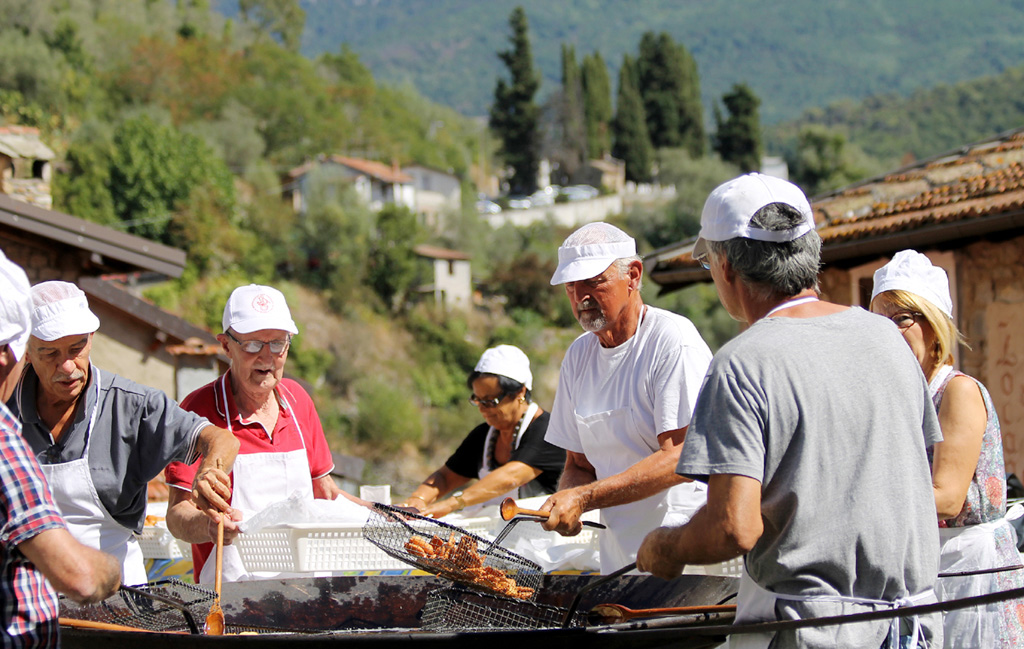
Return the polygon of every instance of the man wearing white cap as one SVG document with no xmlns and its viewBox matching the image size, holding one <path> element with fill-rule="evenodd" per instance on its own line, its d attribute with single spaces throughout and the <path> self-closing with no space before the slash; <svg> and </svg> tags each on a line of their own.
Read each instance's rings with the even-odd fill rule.
<svg viewBox="0 0 1024 649">
<path fill-rule="evenodd" d="M 93 603 L 114 594 L 120 583 L 120 566 L 114 557 L 80 544 L 69 533 L 51 496 L 39 467 L 20 434 L 20 424 L 2 403 L 11 396 L 24 364 L 24 351 L 31 329 L 31 306 L 28 280 L 23 270 L 11 261 L 0 250 L 0 531 L 0 632 L 4 638 L 3 647 L 54 647 L 58 645 L 58 601 L 54 589 L 81 603 Z"/>
<path fill-rule="evenodd" d="M 608 529 L 600 535 L 600 567 L 605 574 L 633 562 L 644 534 L 662 524 L 685 522 L 704 502 L 705 486 L 675 475 L 675 468 L 702 380 L 712 357 L 710 350 L 690 321 L 682 316 L 644 305 L 640 293 L 643 265 L 636 253 L 636 242 L 623 231 L 606 223 L 591 223 L 571 234 L 559 249 L 559 263 L 550 284 L 563 284 L 574 314 L 586 332 L 572 343 L 563 360 L 546 440 L 568 452 L 559 490 L 541 508 L 551 513 L 544 527 L 573 535 L 581 530 L 580 515 L 598 508 Z"/>
<path fill-rule="evenodd" d="M 647 536 L 636 560 L 640 569 L 668 579 L 679 574 L 686 564 L 709 564 L 745 555 L 737 605 L 737 623 L 832 616 L 935 602 L 938 538 L 926 447 L 942 439 L 922 373 L 893 324 L 866 311 L 820 301 L 816 295 L 821 241 L 815 230 L 812 209 L 800 189 L 785 181 L 754 172 L 716 187 L 704 205 L 693 257 L 709 268 L 721 301 L 732 317 L 751 326 L 717 352 L 702 389 L 678 467 L 679 474 L 708 483 L 708 504 L 684 526 L 659 528 Z M 941 646 L 941 621 L 927 616 L 730 637 L 731 647 L 860 647 Z"/>
<path fill-rule="evenodd" d="M 238 444 L 227 431 L 213 427 L 206 420 L 185 411 L 161 391 L 142 386 L 120 376 L 102 371 L 90 362 L 90 349 L 99 321 L 88 306 L 85 294 L 74 284 L 50 280 L 31 287 L 33 328 L 26 352 L 30 363 L 7 405 L 22 422 L 24 439 L 35 454 L 69 530 L 82 543 L 112 554 L 122 563 L 122 582 L 132 585 L 147 582 L 142 553 L 132 531 L 141 531 L 144 522 L 148 484 L 171 460 L 203 458 L 203 467 L 195 483 L 195 496 L 212 519 L 228 509 L 229 484 L 226 473 L 215 468 L 217 462 L 230 469 Z"/>
<path fill-rule="evenodd" d="M 292 336 L 299 333 L 282 292 L 271 287 L 252 284 L 234 289 L 227 302 L 222 321 L 224 332 L 217 337 L 231 362 L 229 371 L 185 398 L 181 406 L 229 429 L 241 444 L 232 475 L 231 518 L 225 521 L 225 542 L 230 542 L 238 535 L 238 521 L 298 492 L 309 499 L 344 497 L 365 505 L 336 487 L 330 475 L 334 463 L 313 401 L 298 383 L 282 377 Z M 215 562 L 210 560 L 217 528 L 199 511 L 188 496 L 197 466 L 174 462 L 166 470 L 167 483 L 172 487 L 167 518 L 168 527 L 175 536 L 192 544 L 194 574 L 198 583 L 213 583 Z M 235 547 L 226 545 L 223 560 L 223 579 L 229 582 L 272 574 L 248 574 Z"/>
</svg>

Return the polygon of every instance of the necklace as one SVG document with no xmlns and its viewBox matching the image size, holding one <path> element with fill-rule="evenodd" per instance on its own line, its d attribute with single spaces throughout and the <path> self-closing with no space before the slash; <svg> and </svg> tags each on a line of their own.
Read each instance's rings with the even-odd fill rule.
<svg viewBox="0 0 1024 649">
<path fill-rule="evenodd" d="M 487 442 L 487 446 L 485 450 L 486 466 L 487 470 L 492 471 L 498 466 L 495 457 L 497 442 L 501 436 L 500 433 L 496 435 L 488 435 Z M 517 423 L 513 431 L 512 438 L 513 447 L 525 422 L 527 414 L 532 410 L 529 407 Z"/>
</svg>

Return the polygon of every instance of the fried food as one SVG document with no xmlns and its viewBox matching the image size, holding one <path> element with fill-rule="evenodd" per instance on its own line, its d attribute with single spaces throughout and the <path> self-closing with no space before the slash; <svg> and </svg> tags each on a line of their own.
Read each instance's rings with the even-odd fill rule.
<svg viewBox="0 0 1024 649">
<path fill-rule="evenodd" d="M 146 515 L 144 523 L 144 526 L 155 526 L 158 522 L 166 520 L 165 518 L 160 516 L 150 515 Z"/>
<path fill-rule="evenodd" d="M 509 597 L 520 599 L 528 599 L 534 595 L 534 589 L 526 587 L 519 587 L 515 579 L 507 575 L 505 571 L 489 566 L 484 566 L 482 558 L 479 554 L 476 541 L 471 536 L 453 534 L 446 540 L 435 535 L 428 541 L 423 537 L 414 535 L 406 542 L 404 547 L 410 554 L 422 558 L 426 564 L 432 567 L 442 574 L 452 579 L 477 585 Z"/>
</svg>

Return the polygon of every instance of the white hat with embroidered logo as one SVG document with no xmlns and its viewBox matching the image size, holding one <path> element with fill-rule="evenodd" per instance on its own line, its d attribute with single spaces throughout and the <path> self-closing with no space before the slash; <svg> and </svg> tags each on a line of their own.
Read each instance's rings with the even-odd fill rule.
<svg viewBox="0 0 1024 649">
<path fill-rule="evenodd" d="M 32 315 L 29 281 L 23 269 L 8 259 L 0 250 L 0 346 L 8 345 L 17 360 L 21 358 L 32 329 Z"/>
<path fill-rule="evenodd" d="M 532 381 L 533 377 L 530 367 L 530 363 L 526 354 L 517 347 L 510 345 L 499 345 L 485 351 L 480 358 L 475 368 L 476 372 L 505 376 L 524 385 L 528 390 L 532 390 Z"/>
<path fill-rule="evenodd" d="M 615 260 L 636 256 L 637 252 L 635 240 L 620 229 L 610 224 L 602 222 L 595 222 L 583 226 L 569 236 L 558 250 L 558 265 L 550 281 L 551 286 L 588 279 L 601 275 Z"/>
<path fill-rule="evenodd" d="M 47 281 L 35 285 L 30 289 L 33 304 L 32 321 L 32 335 L 44 341 L 53 341 L 67 336 L 93 333 L 99 328 L 100 322 L 97 316 L 90 310 L 85 293 L 73 283 L 60 281 Z"/>
<path fill-rule="evenodd" d="M 779 178 L 754 172 L 738 177 L 723 184 L 713 190 L 706 201 L 701 214 L 701 230 L 692 252 L 693 259 L 698 260 L 707 255 L 707 241 L 721 242 L 736 238 L 744 238 L 777 243 L 793 241 L 815 228 L 812 209 L 804 193 L 795 185 Z M 797 226 L 784 230 L 765 230 L 751 225 L 751 219 L 759 210 L 772 203 L 783 203 L 798 210 L 804 218 Z"/>
<path fill-rule="evenodd" d="M 282 330 L 294 335 L 299 332 L 291 316 L 290 311 L 283 294 L 275 288 L 254 284 L 236 288 L 231 294 L 225 306 L 222 322 L 225 333 L 230 329 L 241 335 L 263 330 Z"/>
<path fill-rule="evenodd" d="M 874 282 L 871 300 L 884 291 L 897 290 L 907 291 L 927 300 L 952 319 L 952 302 L 947 273 L 941 268 L 934 265 L 924 254 L 908 249 L 896 253 L 886 265 L 874 272 Z"/>
</svg>

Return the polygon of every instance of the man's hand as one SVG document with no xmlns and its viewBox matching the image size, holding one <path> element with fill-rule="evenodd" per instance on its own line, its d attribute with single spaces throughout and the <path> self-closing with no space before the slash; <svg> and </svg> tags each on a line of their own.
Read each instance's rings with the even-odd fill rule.
<svg viewBox="0 0 1024 649">
<path fill-rule="evenodd" d="M 679 528 L 659 527 L 648 534 L 643 541 L 637 555 L 637 569 L 642 572 L 647 572 L 667 580 L 672 579 L 682 574 L 685 564 L 674 557 L 675 536 L 679 533 Z"/>
<path fill-rule="evenodd" d="M 583 486 L 559 491 L 549 497 L 541 507 L 541 511 L 549 512 L 549 517 L 541 524 L 544 529 L 550 531 L 555 531 L 564 536 L 574 536 L 579 534 L 582 529 L 581 515 L 587 510 L 588 500 L 587 487 Z"/>
<path fill-rule="evenodd" d="M 224 518 L 224 545 L 230 545 L 240 532 L 238 524 L 242 519 L 242 513 L 238 510 L 232 508 L 229 513 L 223 514 Z M 216 543 L 218 523 L 215 520 L 207 519 L 209 536 L 212 542 Z"/>
<path fill-rule="evenodd" d="M 196 507 L 210 518 L 216 526 L 221 512 L 229 514 L 233 511 L 229 503 L 231 495 L 231 483 L 230 476 L 219 468 L 209 467 L 197 474 L 193 485 L 192 496 Z"/>
</svg>

